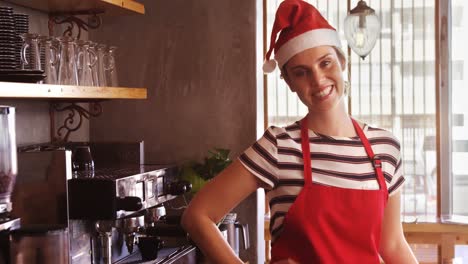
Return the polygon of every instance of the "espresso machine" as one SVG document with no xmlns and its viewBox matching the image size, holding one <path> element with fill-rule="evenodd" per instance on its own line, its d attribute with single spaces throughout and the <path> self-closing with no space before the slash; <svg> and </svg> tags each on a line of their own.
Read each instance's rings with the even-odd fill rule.
<svg viewBox="0 0 468 264">
<path fill-rule="evenodd" d="M 178 167 L 170 165 L 144 165 L 144 142 L 81 142 L 62 145 L 46 144 L 22 147 L 17 157 L 20 165 L 18 191 L 15 197 L 20 205 L 28 202 L 27 209 L 17 205 L 14 211 L 29 223 L 53 226 L 66 226 L 67 243 L 65 248 L 68 252 L 68 261 L 55 263 L 87 264 L 159 263 L 196 263 L 196 247 L 192 245 L 186 233 L 180 226 L 180 215 L 185 204 L 176 204 L 184 200 L 184 194 L 191 190 L 191 184 L 178 178 Z M 78 149 L 88 151 L 87 155 L 76 155 Z M 88 166 L 82 166 L 75 162 L 85 162 Z M 32 168 L 27 171 L 20 171 L 23 167 Z M 31 184 L 33 173 L 37 179 Z M 49 186 L 46 192 L 41 191 L 45 186 Z"/>
<path fill-rule="evenodd" d="M 86 178 L 87 172 L 79 172 L 76 177 L 68 181 L 69 211 L 69 219 L 74 223 L 79 223 L 83 221 L 94 224 L 95 234 L 92 238 L 93 259 L 94 263 L 117 263 L 129 258 L 138 248 L 142 260 L 150 260 L 157 257 L 157 253 L 163 248 L 165 242 L 160 237 L 167 235 L 178 237 L 181 244 L 176 246 L 189 245 L 188 237 L 181 227 L 175 224 L 171 226 L 163 226 L 170 217 L 166 215 L 165 203 L 190 190 L 191 184 L 177 179 L 177 167 L 146 165 L 122 168 L 112 168 L 96 169 L 93 178 Z M 78 246 L 74 248 L 83 253 L 83 249 Z M 72 241 L 72 251 L 74 246 Z"/>
<path fill-rule="evenodd" d="M 17 163 L 15 123 L 15 108 L 7 106 L 0 106 L 0 263 L 10 263 L 10 234 L 20 226 L 20 219 L 16 218 L 11 215 L 12 206 L 11 197 L 12 190 L 17 176 Z"/>
</svg>

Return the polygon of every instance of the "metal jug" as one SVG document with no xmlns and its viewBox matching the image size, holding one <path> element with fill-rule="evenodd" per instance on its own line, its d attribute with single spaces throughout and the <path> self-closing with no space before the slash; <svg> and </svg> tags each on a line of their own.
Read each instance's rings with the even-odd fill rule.
<svg viewBox="0 0 468 264">
<path fill-rule="evenodd" d="M 68 228 L 61 226 L 32 226 L 28 227 L 23 227 L 17 230 L 13 230 L 10 236 L 10 246 L 11 264 L 43 264 L 47 263 L 62 264 L 66 264 L 70 263 L 69 248 L 69 239 Z"/>
<path fill-rule="evenodd" d="M 1 106 L 0 104 L 0 216 L 7 214 L 11 211 L 12 208 L 10 198 L 13 187 L 15 183 L 17 172 L 17 152 L 15 126 L 15 107 Z"/>
<path fill-rule="evenodd" d="M 223 221 L 220 225 L 219 228 L 224 238 L 229 244 L 238 257 L 240 248 L 239 243 L 239 237 L 241 233 L 243 240 L 243 248 L 247 250 L 250 246 L 248 227 L 248 224 L 243 224 L 239 223 L 236 219 L 238 215 L 235 213 L 230 213 L 226 215 Z"/>
</svg>

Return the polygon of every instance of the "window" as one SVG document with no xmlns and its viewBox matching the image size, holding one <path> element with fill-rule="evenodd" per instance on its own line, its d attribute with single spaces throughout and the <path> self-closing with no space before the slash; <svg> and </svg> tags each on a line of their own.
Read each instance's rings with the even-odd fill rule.
<svg viewBox="0 0 468 264">
<path fill-rule="evenodd" d="M 402 215 L 404 221 L 418 221 L 431 222 L 437 219 L 437 183 L 436 134 L 436 115 L 435 66 L 434 1 L 420 1 L 373 1 L 376 5 L 369 4 L 380 14 L 390 17 L 390 23 L 381 29 L 389 33 L 381 36 L 370 55 L 364 61 L 360 60 L 357 55 L 351 53 L 351 111 L 352 115 L 367 122 L 391 131 L 399 138 L 402 147 L 403 165 L 406 182 L 402 191 Z"/>
</svg>

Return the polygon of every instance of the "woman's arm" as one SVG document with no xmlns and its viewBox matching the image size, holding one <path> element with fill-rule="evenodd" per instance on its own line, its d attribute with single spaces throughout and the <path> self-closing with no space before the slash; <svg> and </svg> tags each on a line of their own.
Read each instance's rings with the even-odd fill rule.
<svg viewBox="0 0 468 264">
<path fill-rule="evenodd" d="M 260 187 L 260 181 L 241 164 L 239 160 L 235 160 L 231 165 L 206 184 L 195 196 L 182 216 L 182 225 L 205 255 L 212 263 L 221 263 L 225 264 L 236 263 L 243 263 L 235 254 L 228 244 L 223 238 L 216 224 L 224 215 L 230 211 L 250 194 Z"/>
<path fill-rule="evenodd" d="M 389 198 L 384 214 L 384 218 L 383 220 L 380 247 L 379 251 L 382 258 L 386 264 L 409 264 L 418 263 L 408 244 L 405 239 L 400 218 L 400 201 L 401 195 L 399 190 L 398 193 L 396 193 Z"/>
</svg>

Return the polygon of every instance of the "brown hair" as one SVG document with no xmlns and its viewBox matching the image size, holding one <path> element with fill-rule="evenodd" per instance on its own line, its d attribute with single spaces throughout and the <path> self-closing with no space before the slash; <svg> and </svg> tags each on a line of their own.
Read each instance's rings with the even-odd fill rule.
<svg viewBox="0 0 468 264">
<path fill-rule="evenodd" d="M 332 46 L 336 53 L 339 59 L 342 64 L 343 65 L 344 65 L 342 70 L 345 70 L 346 68 L 347 62 L 345 54 L 342 50 L 343 49 L 333 46 Z"/>
</svg>

